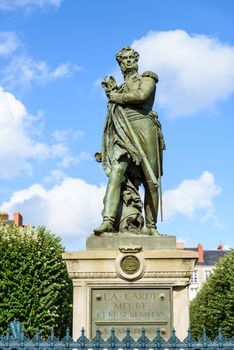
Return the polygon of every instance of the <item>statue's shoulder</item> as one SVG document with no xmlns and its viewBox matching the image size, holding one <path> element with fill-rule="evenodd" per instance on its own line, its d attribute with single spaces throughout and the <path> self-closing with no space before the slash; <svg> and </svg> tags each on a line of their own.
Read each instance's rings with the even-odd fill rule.
<svg viewBox="0 0 234 350">
<path fill-rule="evenodd" d="M 142 77 L 149 77 L 155 80 L 156 84 L 159 80 L 159 79 L 156 73 L 155 73 L 151 71 L 145 71 L 142 75 Z"/>
</svg>

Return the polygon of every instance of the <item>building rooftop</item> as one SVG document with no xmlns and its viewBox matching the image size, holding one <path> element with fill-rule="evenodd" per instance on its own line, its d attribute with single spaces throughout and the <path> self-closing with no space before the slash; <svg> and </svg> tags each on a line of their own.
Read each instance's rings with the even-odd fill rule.
<svg viewBox="0 0 234 350">
<path fill-rule="evenodd" d="M 215 265 L 217 261 L 227 253 L 230 251 L 226 250 L 203 250 L 203 261 L 199 260 L 197 261 L 197 265 L 202 265 L 211 266 Z M 197 251 L 197 248 L 184 248 L 185 250 L 196 251 Z"/>
<path fill-rule="evenodd" d="M 0 223 L 3 222 L 9 225 L 13 224 L 13 223 L 18 226 L 23 226 L 23 217 L 21 213 L 19 212 L 14 212 L 13 215 L 13 219 L 9 219 L 9 214 L 6 212 L 0 212 Z"/>
</svg>

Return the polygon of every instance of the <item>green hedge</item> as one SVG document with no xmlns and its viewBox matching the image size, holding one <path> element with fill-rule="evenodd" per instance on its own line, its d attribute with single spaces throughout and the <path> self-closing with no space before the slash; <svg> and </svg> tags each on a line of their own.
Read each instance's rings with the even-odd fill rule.
<svg viewBox="0 0 234 350">
<path fill-rule="evenodd" d="M 207 330 L 207 334 L 212 338 L 216 337 L 219 328 L 221 328 L 223 335 L 229 338 L 234 337 L 234 250 L 229 251 L 223 258 L 219 260 L 214 271 L 207 281 L 198 293 L 195 299 L 191 302 L 190 309 L 190 318 L 192 334 L 197 338 L 201 336 L 204 328 Z"/>
<path fill-rule="evenodd" d="M 71 327 L 72 291 L 72 284 L 62 260 L 62 254 L 64 250 L 60 242 L 60 239 L 52 234 L 43 227 L 36 228 L 32 227 L 18 227 L 15 225 L 9 225 L 2 223 L 0 225 L 0 333 L 5 332 L 9 322 L 15 319 L 19 320 L 23 324 L 27 336 L 33 337 L 36 327 L 40 327 L 42 337 L 49 335 L 52 326 L 58 335 L 63 335 L 67 326 Z"/>
</svg>

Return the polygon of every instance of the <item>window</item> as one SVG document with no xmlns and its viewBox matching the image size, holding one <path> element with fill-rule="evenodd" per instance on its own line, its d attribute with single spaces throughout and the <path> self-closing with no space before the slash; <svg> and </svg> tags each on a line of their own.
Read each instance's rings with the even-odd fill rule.
<svg viewBox="0 0 234 350">
<path fill-rule="evenodd" d="M 198 287 L 194 288 L 192 288 L 194 287 L 190 288 L 189 292 L 189 296 L 190 300 L 194 299 L 196 296 L 199 289 Z"/>
<path fill-rule="evenodd" d="M 212 271 L 210 270 L 205 270 L 205 279 L 207 280 L 210 275 L 211 275 Z"/>
<path fill-rule="evenodd" d="M 198 283 L 198 271 L 193 271 L 190 282 L 193 283 Z"/>
</svg>

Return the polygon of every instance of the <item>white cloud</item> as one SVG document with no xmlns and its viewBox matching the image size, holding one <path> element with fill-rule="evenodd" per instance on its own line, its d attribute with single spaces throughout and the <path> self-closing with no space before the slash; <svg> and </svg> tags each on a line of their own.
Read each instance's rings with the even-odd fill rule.
<svg viewBox="0 0 234 350">
<path fill-rule="evenodd" d="M 42 181 L 43 183 L 47 184 L 49 183 L 56 184 L 60 182 L 67 177 L 67 174 L 65 173 L 60 169 L 52 169 L 49 175 L 44 177 Z"/>
<path fill-rule="evenodd" d="M 27 88 L 33 82 L 37 82 L 46 83 L 58 79 L 70 77 L 78 68 L 76 66 L 69 63 L 59 65 L 57 68 L 51 69 L 46 61 L 39 61 L 35 60 L 28 56 L 15 56 L 11 61 L 2 71 L 2 83 L 6 86 L 11 88 L 17 86 Z"/>
<path fill-rule="evenodd" d="M 215 180 L 213 174 L 205 170 L 198 179 L 192 180 L 184 180 L 176 189 L 165 191 L 163 195 L 163 200 L 164 216 L 165 222 L 172 220 L 176 215 L 183 215 L 193 220 L 204 221 L 212 218 L 216 222 L 215 214 L 215 210 L 213 202 L 214 198 L 221 193 L 221 188 L 215 184 Z"/>
<path fill-rule="evenodd" d="M 92 160 L 94 159 L 89 152 L 82 151 L 76 156 L 74 156 L 70 155 L 67 151 L 67 153 L 63 158 L 57 165 L 63 168 L 68 168 L 73 165 L 75 165 L 81 162 L 82 161 Z"/>
<path fill-rule="evenodd" d="M 58 142 L 60 142 L 60 145 L 65 145 L 68 143 L 74 142 L 80 139 L 85 135 L 84 131 L 79 130 L 65 129 L 63 130 L 55 130 L 52 135 L 53 139 Z M 81 151 L 75 156 L 72 155 L 67 153 L 67 155 L 63 157 L 63 159 L 57 164 L 58 166 L 66 169 L 67 168 L 73 165 L 80 163 L 80 161 L 93 159 L 93 158 L 90 153 L 83 151 Z"/>
<path fill-rule="evenodd" d="M 52 135 L 55 140 L 61 142 L 65 142 L 69 140 L 75 141 L 81 138 L 85 135 L 85 132 L 80 130 L 64 129 L 66 130 L 55 130 Z"/>
<path fill-rule="evenodd" d="M 35 184 L 27 189 L 15 192 L 8 202 L 3 203 L 0 210 L 10 212 L 21 211 L 27 224 L 38 225 L 45 225 L 54 232 L 58 234 L 71 246 L 75 244 L 77 238 L 89 236 L 95 227 L 100 224 L 101 220 L 102 201 L 105 193 L 105 186 L 97 186 L 89 184 L 83 180 L 74 178 L 66 177 L 61 183 L 47 190 L 41 185 Z M 167 221 L 172 219 L 178 215 L 182 215 L 192 220 L 197 220 L 214 219 L 214 208 L 213 199 L 222 191 L 215 185 L 214 176 L 210 173 L 206 171 L 197 179 L 193 180 L 185 180 L 175 189 L 164 192 L 164 199 L 165 217 Z M 55 171 L 49 175 L 63 178 L 63 173 Z"/>
<path fill-rule="evenodd" d="M 15 192 L 9 201 L 4 203 L 0 209 L 4 211 L 12 211 L 17 210 L 21 211 L 24 217 L 24 222 L 28 224 L 39 225 L 45 225 L 55 233 L 60 234 L 63 238 L 70 237 L 86 236 L 92 233 L 94 228 L 101 223 L 101 215 L 102 201 L 105 190 L 104 186 L 97 186 L 89 184 L 80 179 L 70 178 L 65 178 L 61 184 L 55 186 L 49 190 L 38 184 L 33 185 L 27 189 Z"/>
<path fill-rule="evenodd" d="M 27 174 L 32 173 L 32 161 L 35 160 L 58 159 L 62 162 L 71 157 L 68 145 L 67 144 L 58 142 L 50 145 L 44 142 L 39 142 L 34 139 L 35 134 L 33 131 L 37 126 L 37 118 L 30 116 L 24 105 L 12 94 L 5 91 L 0 86 L 0 162 L 2 165 L 0 168 L 0 178 L 8 178 L 18 176 L 23 172 Z"/>
<path fill-rule="evenodd" d="M 30 159 L 44 159 L 48 157 L 50 152 L 49 148 L 46 144 L 34 141 L 27 132 L 25 126 L 29 121 L 28 117 L 29 117 L 27 110 L 21 102 L 15 98 L 13 94 L 6 92 L 0 87 L 0 163 L 5 166 L 0 166 L 0 177 L 5 178 L 18 175 L 25 170 L 29 174 L 31 171 Z"/>
<path fill-rule="evenodd" d="M 13 32 L 0 32 L 0 56 L 6 56 L 11 54 L 19 48 L 21 44 L 19 39 L 15 33 Z"/>
<path fill-rule="evenodd" d="M 203 35 L 191 35 L 182 30 L 176 30 L 164 32 L 150 32 L 145 36 L 138 40 L 134 41 L 132 45 L 140 54 L 140 58 L 139 65 L 142 71 L 147 70 L 154 70 L 159 76 L 159 82 L 157 96 L 157 100 L 160 106 L 166 109 L 167 113 L 173 116 L 191 115 L 207 109 L 213 108 L 217 102 L 227 99 L 234 91 L 234 47 L 222 42 L 217 39 Z"/>
<path fill-rule="evenodd" d="M 24 9 L 28 9 L 48 7 L 48 6 L 59 7 L 63 0 L 0 0 L 0 10 L 7 11 L 11 11 L 16 10 L 21 8 Z"/>
<path fill-rule="evenodd" d="M 33 59 L 31 56 L 27 54 L 23 44 L 20 40 L 15 32 L 0 32 L 0 57 L 2 58 L 7 56 L 8 60 L 3 62 L 0 72 L 0 76 L 1 84 L 9 89 L 17 86 L 24 88 L 30 86 L 32 82 L 47 83 L 59 79 L 71 77 L 74 73 L 83 69 L 83 67 L 69 62 L 59 64 L 57 67 L 52 67 L 44 60 Z"/>
<path fill-rule="evenodd" d="M 70 63 L 64 63 L 66 64 L 61 64 L 56 68 L 52 71 L 50 75 L 52 76 L 50 78 L 51 80 L 54 79 L 68 77 L 72 75 L 75 71 L 79 71 L 83 70 L 83 67 L 79 65 L 73 65 Z"/>
<path fill-rule="evenodd" d="M 71 166 L 79 163 L 80 161 L 78 157 L 75 157 L 71 155 L 66 155 L 68 156 L 65 156 L 59 164 L 61 167 L 66 168 L 70 167 Z"/>
</svg>

